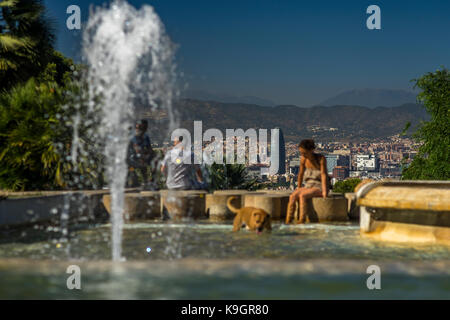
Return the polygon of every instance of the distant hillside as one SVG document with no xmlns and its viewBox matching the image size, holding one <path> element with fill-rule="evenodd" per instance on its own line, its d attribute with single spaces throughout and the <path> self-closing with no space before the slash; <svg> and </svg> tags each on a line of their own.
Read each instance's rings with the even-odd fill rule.
<svg viewBox="0 0 450 320">
<path fill-rule="evenodd" d="M 308 137 L 319 139 L 323 141 L 332 140 L 355 140 L 381 138 L 400 133 L 409 120 L 412 124 L 413 129 L 421 119 L 426 119 L 427 115 L 423 107 L 416 104 L 406 104 L 396 107 L 383 107 L 371 108 L 355 106 L 341 106 L 301 108 L 296 106 L 280 106 L 269 108 L 245 104 L 229 104 L 217 102 L 209 102 L 194 100 L 180 100 L 175 105 L 177 116 L 180 121 L 180 127 L 193 130 L 193 120 L 201 120 L 203 124 L 203 130 L 210 128 L 219 128 L 225 135 L 225 129 L 238 128 L 246 129 L 251 128 L 264 128 L 268 129 L 279 127 L 283 130 L 286 140 L 296 141 Z M 155 137 L 162 137 L 163 133 L 159 125 L 154 125 L 151 134 Z M 164 120 L 164 114 L 154 121 Z"/>
<path fill-rule="evenodd" d="M 270 107 L 275 106 L 275 102 L 270 100 L 253 96 L 234 96 L 226 94 L 214 93 L 204 91 L 196 90 L 189 90 L 182 95 L 186 99 L 190 99 L 206 101 L 213 101 L 227 103 L 234 103 L 255 104 L 261 106 L 266 106 Z"/>
<path fill-rule="evenodd" d="M 416 103 L 416 95 L 412 92 L 401 90 L 375 89 L 356 89 L 344 92 L 334 97 L 328 99 L 318 104 L 324 106 L 348 105 L 366 106 L 372 108 L 380 106 L 392 107 L 401 105 L 407 103 Z"/>
</svg>

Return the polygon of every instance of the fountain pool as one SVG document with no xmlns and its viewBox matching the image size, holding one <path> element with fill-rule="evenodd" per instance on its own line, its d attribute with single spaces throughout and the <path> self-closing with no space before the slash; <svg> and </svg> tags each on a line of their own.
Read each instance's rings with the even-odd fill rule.
<svg viewBox="0 0 450 320">
<path fill-rule="evenodd" d="M 205 221 L 193 223 L 175 223 L 158 221 L 124 224 L 122 249 L 125 262 L 111 262 L 111 233 L 109 224 L 93 226 L 84 229 L 70 230 L 68 241 L 63 243 L 49 234 L 34 230 L 10 235 L 0 243 L 0 298 L 29 298 L 138 299 L 306 299 L 415 298 L 450 299 L 450 248 L 444 246 L 418 245 L 412 246 L 372 241 L 359 237 L 359 225 L 352 223 L 315 224 L 292 226 L 275 223 L 273 233 L 258 235 L 244 231 L 233 234 L 231 223 L 218 224 Z M 81 267 L 81 290 L 70 290 L 66 288 L 67 267 L 74 264 Z M 381 267 L 381 290 L 369 290 L 365 284 L 369 276 L 366 272 L 367 267 L 374 264 Z"/>
</svg>

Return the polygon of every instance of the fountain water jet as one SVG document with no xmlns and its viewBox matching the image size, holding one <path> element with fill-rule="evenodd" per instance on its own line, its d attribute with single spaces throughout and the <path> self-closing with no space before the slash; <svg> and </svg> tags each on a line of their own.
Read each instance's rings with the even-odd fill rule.
<svg viewBox="0 0 450 320">
<path fill-rule="evenodd" d="M 114 1 L 109 7 L 92 9 L 83 37 L 83 53 L 88 66 L 87 79 L 89 86 L 89 108 L 93 114 L 97 104 L 101 103 L 100 124 L 95 137 L 105 143 L 106 172 L 111 194 L 112 252 L 113 261 L 123 260 L 121 250 L 123 219 L 124 191 L 127 173 L 126 155 L 134 117 L 134 106 L 136 102 L 153 110 L 164 108 L 167 112 L 169 119 L 169 131 L 173 130 L 176 126 L 172 110 L 173 91 L 175 79 L 175 68 L 173 62 L 173 45 L 165 34 L 164 27 L 152 7 L 146 5 L 137 10 L 125 1 Z"/>
</svg>

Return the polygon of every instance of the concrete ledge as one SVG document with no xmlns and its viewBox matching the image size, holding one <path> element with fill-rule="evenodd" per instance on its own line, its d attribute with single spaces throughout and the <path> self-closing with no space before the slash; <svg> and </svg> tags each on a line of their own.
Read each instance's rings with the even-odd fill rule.
<svg viewBox="0 0 450 320">
<path fill-rule="evenodd" d="M 260 193 L 269 194 L 274 194 L 289 195 L 296 190 L 276 190 L 264 189 L 262 190 L 257 190 L 256 192 Z"/>
<path fill-rule="evenodd" d="M 235 195 L 251 193 L 255 193 L 257 191 L 250 191 L 243 189 L 230 189 L 228 190 L 217 190 L 212 193 L 214 194 L 218 194 Z"/>
<path fill-rule="evenodd" d="M 151 219 L 163 217 L 182 218 L 205 218 L 209 215 L 211 220 L 224 220 L 233 219 L 235 215 L 227 207 L 226 203 L 229 197 L 236 196 L 235 207 L 252 206 L 262 208 L 271 214 L 272 218 L 276 220 L 285 217 L 291 190 L 264 190 L 259 192 L 243 190 L 220 190 L 210 194 L 203 190 L 176 191 L 168 190 L 141 192 L 136 192 L 136 189 L 127 189 L 125 194 L 124 213 L 125 221 L 140 219 Z M 52 221 L 60 223 L 61 214 L 66 210 L 70 221 L 107 221 L 109 217 L 111 197 L 108 190 L 85 191 L 40 192 L 13 194 L 9 193 L 8 198 L 0 201 L 0 226 L 15 226 Z M 311 199 L 312 209 L 308 213 L 311 221 L 342 221 L 341 211 L 338 203 L 343 199 L 330 198 L 323 203 L 323 199 Z"/>
<path fill-rule="evenodd" d="M 62 191 L 64 190 L 56 191 L 20 191 L 16 192 L 10 191 L 0 191 L 0 198 L 14 199 L 31 198 L 53 196 L 58 196 L 70 194 L 70 195 L 75 194 L 83 194 L 88 196 L 93 195 L 100 195 L 109 194 L 109 189 L 102 189 L 100 190 L 70 190 Z M 126 188 L 125 193 L 135 192 L 139 192 L 139 188 Z"/>
<path fill-rule="evenodd" d="M 76 192 L 61 192 L 58 194 L 49 194 L 38 196 L 35 195 L 26 197 L 11 197 L 0 201 L 0 227 L 14 227 L 25 226 L 37 223 L 48 223 L 61 224 L 61 218 L 65 219 L 68 223 L 102 221 L 106 220 L 108 215 L 101 201 L 103 196 L 104 192 L 100 191 L 78 191 Z"/>
</svg>

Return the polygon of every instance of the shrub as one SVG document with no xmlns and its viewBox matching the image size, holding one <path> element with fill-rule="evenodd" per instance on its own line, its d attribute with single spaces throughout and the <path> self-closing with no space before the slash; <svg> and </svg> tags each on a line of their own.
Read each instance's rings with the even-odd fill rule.
<svg viewBox="0 0 450 320">
<path fill-rule="evenodd" d="M 241 164 L 220 164 L 214 163 L 208 168 L 209 178 L 209 185 L 210 189 L 214 190 L 237 189 L 246 189 L 248 190 L 256 188 L 256 180 L 248 176 L 245 165 Z"/>
<path fill-rule="evenodd" d="M 422 144 L 417 155 L 408 167 L 403 169 L 402 175 L 402 179 L 423 180 L 450 180 L 450 73 L 448 69 L 443 68 L 433 73 L 429 73 L 416 80 L 416 86 L 423 90 L 418 96 L 418 101 L 422 102 L 427 111 L 431 116 L 429 121 L 423 122 L 413 137 Z"/>
<path fill-rule="evenodd" d="M 70 137 L 61 136 L 62 132 L 57 128 L 61 120 L 63 97 L 62 91 L 55 83 L 39 84 L 33 77 L 23 85 L 19 85 L 0 96 L 0 188 L 15 190 L 34 189 L 38 188 L 51 189 L 63 185 L 62 176 L 61 156 L 57 152 L 54 141 L 58 140 L 62 143 L 67 143 Z"/>
<path fill-rule="evenodd" d="M 355 188 L 361 181 L 361 179 L 357 178 L 350 178 L 345 180 L 339 181 L 336 182 L 333 187 L 333 191 L 337 193 L 345 193 L 354 192 Z"/>
</svg>

